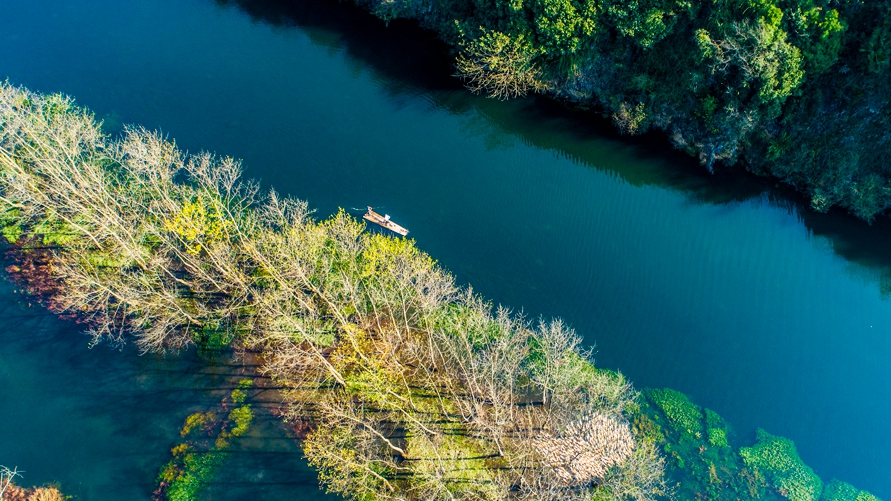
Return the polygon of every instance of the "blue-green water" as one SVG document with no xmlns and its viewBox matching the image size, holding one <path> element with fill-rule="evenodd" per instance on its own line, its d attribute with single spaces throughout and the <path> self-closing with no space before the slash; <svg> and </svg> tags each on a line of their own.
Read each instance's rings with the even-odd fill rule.
<svg viewBox="0 0 891 501">
<path fill-rule="evenodd" d="M 741 439 L 752 440 L 756 426 L 795 440 L 802 458 L 825 480 L 836 477 L 891 500 L 891 353 L 891 225 L 885 220 L 870 226 L 841 214 L 815 215 L 802 208 L 801 200 L 768 182 L 731 172 L 711 177 L 693 161 L 670 150 L 660 135 L 622 139 L 592 117 L 568 112 L 544 98 L 500 102 L 469 95 L 450 75 L 449 59 L 436 42 L 401 23 L 386 27 L 348 6 L 317 0 L 282 2 L 174 0 L 3 0 L 0 4 L 0 75 L 39 91 L 69 93 L 98 113 L 112 130 L 127 122 L 162 129 L 189 151 L 207 149 L 245 159 L 247 175 L 306 200 L 324 216 L 341 207 L 376 206 L 410 229 L 420 246 L 480 293 L 530 315 L 563 316 L 597 348 L 597 364 L 624 371 L 638 386 L 674 387 L 733 422 Z M 166 359 L 97 347 L 90 352 L 78 326 L 52 318 L 4 285 L 1 289 L 0 423 L 13 423 L 15 432 L 0 437 L 0 463 L 26 469 L 26 482 L 58 481 L 80 499 L 147 499 L 158 467 L 178 438 L 177 428 L 189 412 L 219 400 L 230 367 L 209 365 L 193 355 Z M 260 491 L 263 499 L 307 498 L 319 494 L 296 449 L 274 422 L 263 422 L 207 495 L 213 499 L 241 499 Z"/>
</svg>

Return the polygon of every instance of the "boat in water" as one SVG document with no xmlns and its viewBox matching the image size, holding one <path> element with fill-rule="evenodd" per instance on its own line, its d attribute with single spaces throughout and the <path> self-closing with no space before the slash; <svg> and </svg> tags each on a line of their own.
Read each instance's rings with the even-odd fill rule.
<svg viewBox="0 0 891 501">
<path fill-rule="evenodd" d="M 381 215 L 377 213 L 368 205 L 367 212 L 362 216 L 366 220 L 372 222 L 403 236 L 407 236 L 409 232 L 407 229 L 391 221 L 389 215 Z"/>
</svg>

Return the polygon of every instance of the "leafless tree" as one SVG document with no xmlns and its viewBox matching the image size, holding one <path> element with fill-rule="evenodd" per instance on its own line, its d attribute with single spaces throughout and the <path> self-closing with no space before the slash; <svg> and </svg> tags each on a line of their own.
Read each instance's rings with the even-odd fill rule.
<svg viewBox="0 0 891 501">
<path fill-rule="evenodd" d="M 496 31 L 485 31 L 477 38 L 467 43 L 464 48 L 464 52 L 458 56 L 456 63 L 458 74 L 464 81 L 467 88 L 476 93 L 484 92 L 495 98 L 503 100 L 526 95 L 529 91 L 540 90 L 543 86 L 540 80 L 540 71 L 533 61 L 534 51 L 529 43 L 521 35 L 516 38 Z"/>
<path fill-rule="evenodd" d="M 21 475 L 20 474 L 16 467 L 11 469 L 5 466 L 0 465 L 0 501 L 4 498 L 4 494 L 11 485 L 14 478 Z"/>
</svg>

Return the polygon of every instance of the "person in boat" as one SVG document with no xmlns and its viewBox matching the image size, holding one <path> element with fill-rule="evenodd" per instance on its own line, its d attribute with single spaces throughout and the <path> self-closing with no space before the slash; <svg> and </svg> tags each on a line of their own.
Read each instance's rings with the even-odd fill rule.
<svg viewBox="0 0 891 501">
<path fill-rule="evenodd" d="M 367 213 L 370 214 L 373 212 L 372 208 L 371 206 L 367 206 Z"/>
<path fill-rule="evenodd" d="M 387 214 L 385 214 L 384 219 L 385 222 L 389 222 L 390 220 L 390 216 Z"/>
</svg>

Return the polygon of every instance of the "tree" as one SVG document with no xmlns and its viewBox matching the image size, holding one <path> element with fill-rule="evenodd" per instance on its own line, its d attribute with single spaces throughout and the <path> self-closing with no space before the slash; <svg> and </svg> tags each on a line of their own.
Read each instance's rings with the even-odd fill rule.
<svg viewBox="0 0 891 501">
<path fill-rule="evenodd" d="M 20 476 L 20 474 L 16 468 L 10 469 L 6 466 L 0 465 L 0 500 L 2 500 L 5 492 L 9 489 L 12 484 L 13 479 L 18 476 Z"/>
<path fill-rule="evenodd" d="M 714 39 L 708 31 L 701 29 L 695 32 L 703 60 L 710 66 L 712 77 L 719 77 L 727 87 L 728 100 L 735 106 L 753 105 L 762 108 L 766 117 L 775 118 L 780 114 L 782 105 L 803 80 L 801 51 L 786 41 L 786 34 L 777 26 L 759 18 L 754 24 L 745 21 L 732 24 L 721 39 Z"/>
<path fill-rule="evenodd" d="M 523 35 L 511 36 L 500 32 L 483 29 L 481 35 L 466 44 L 456 63 L 458 74 L 465 82 L 466 86 L 475 93 L 486 92 L 492 97 L 502 100 L 526 95 L 529 91 L 542 89 L 543 85 L 539 80 L 540 70 L 533 61 L 536 52 Z"/>
</svg>

